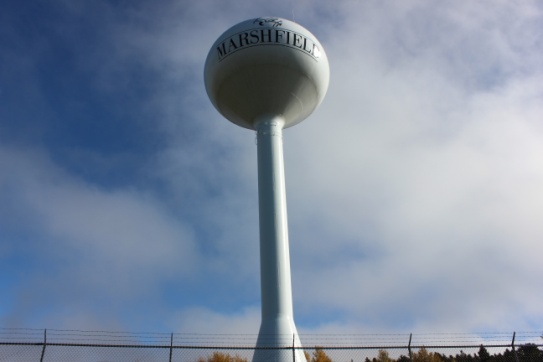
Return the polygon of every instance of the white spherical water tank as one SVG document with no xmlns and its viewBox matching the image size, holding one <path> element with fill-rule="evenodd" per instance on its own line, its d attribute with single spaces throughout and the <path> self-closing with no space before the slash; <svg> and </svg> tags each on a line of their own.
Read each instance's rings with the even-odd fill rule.
<svg viewBox="0 0 543 362">
<path fill-rule="evenodd" d="M 311 114 L 324 98 L 329 82 L 329 65 L 325 51 L 314 35 L 300 25 L 285 19 L 264 17 L 244 21 L 232 27 L 222 34 L 213 45 L 207 57 L 205 65 L 205 84 L 208 95 L 216 109 L 226 118 L 239 126 L 255 130 L 255 119 L 265 115 L 279 116 L 285 120 L 284 129 L 297 124 Z"/>
</svg>

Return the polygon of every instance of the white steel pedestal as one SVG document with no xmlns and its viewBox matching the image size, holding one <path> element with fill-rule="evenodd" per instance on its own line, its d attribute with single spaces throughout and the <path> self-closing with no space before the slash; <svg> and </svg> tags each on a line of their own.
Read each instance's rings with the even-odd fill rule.
<svg viewBox="0 0 543 362">
<path fill-rule="evenodd" d="M 293 316 L 292 295 L 286 201 L 282 138 L 283 118 L 270 116 L 259 119 L 256 124 L 258 146 L 258 179 L 259 201 L 260 247 L 262 321 L 254 355 L 253 362 L 306 362 L 304 354 L 302 349 L 293 349 L 292 347 L 301 347 Z M 278 349 L 273 347 L 283 347 Z"/>
</svg>

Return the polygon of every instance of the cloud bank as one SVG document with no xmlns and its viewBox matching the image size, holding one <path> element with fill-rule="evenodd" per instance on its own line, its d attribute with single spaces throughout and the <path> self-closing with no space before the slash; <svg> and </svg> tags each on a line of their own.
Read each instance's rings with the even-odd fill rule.
<svg viewBox="0 0 543 362">
<path fill-rule="evenodd" d="M 542 324 L 541 253 L 543 202 L 543 96 L 542 7 L 534 3 L 486 2 L 323 2 L 172 2 L 161 5 L 133 1 L 130 5 L 62 2 L 45 9 L 37 5 L 10 5 L 2 16 L 2 32 L 10 41 L 1 47 L 0 85 L 0 283 L 5 297 L 0 304 L 0 324 L 5 327 L 32 327 L 218 333 L 257 333 L 259 322 L 259 281 L 255 134 L 225 122 L 212 107 L 203 88 L 203 64 L 211 43 L 228 27 L 247 18 L 271 14 L 295 20 L 313 32 L 324 46 L 331 64 L 331 85 L 323 104 L 308 120 L 284 133 L 295 316 L 301 333 L 341 333 L 425 331 L 500 331 L 538 329 Z"/>
</svg>

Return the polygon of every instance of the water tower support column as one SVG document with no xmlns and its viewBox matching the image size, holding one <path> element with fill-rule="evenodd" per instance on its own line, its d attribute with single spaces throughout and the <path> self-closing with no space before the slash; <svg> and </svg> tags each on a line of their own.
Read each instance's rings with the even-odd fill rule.
<svg viewBox="0 0 543 362">
<path fill-rule="evenodd" d="M 301 346 L 293 318 L 292 295 L 286 201 L 282 137 L 282 131 L 285 121 L 280 117 L 270 117 L 260 118 L 256 124 L 258 147 L 258 180 L 259 202 L 260 244 L 262 321 L 256 347 L 289 347 L 294 343 L 297 348 Z M 256 349 L 253 362 L 270 361 L 293 362 L 292 350 Z M 303 352 L 300 348 L 296 352 L 295 361 L 305 362 Z"/>
</svg>

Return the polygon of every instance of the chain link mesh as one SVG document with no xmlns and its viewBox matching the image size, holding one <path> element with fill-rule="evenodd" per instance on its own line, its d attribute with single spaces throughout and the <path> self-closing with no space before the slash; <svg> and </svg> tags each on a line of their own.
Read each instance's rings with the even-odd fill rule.
<svg viewBox="0 0 543 362">
<path fill-rule="evenodd" d="M 255 350 L 256 335 L 224 335 L 105 332 L 101 331 L 32 330 L 26 329 L 0 329 L 0 361 L 80 362 L 137 361 L 164 362 L 168 361 L 189 362 L 247 362 L 252 361 Z M 300 335 L 307 361 L 296 361 L 287 357 L 287 361 L 300 362 L 543 362 L 542 339 L 540 333 L 520 333 L 498 334 L 483 333 L 478 335 L 466 334 L 363 334 L 341 335 Z M 299 356 L 295 351 L 303 348 L 287 346 L 279 348 L 269 348 L 274 356 Z"/>
</svg>

